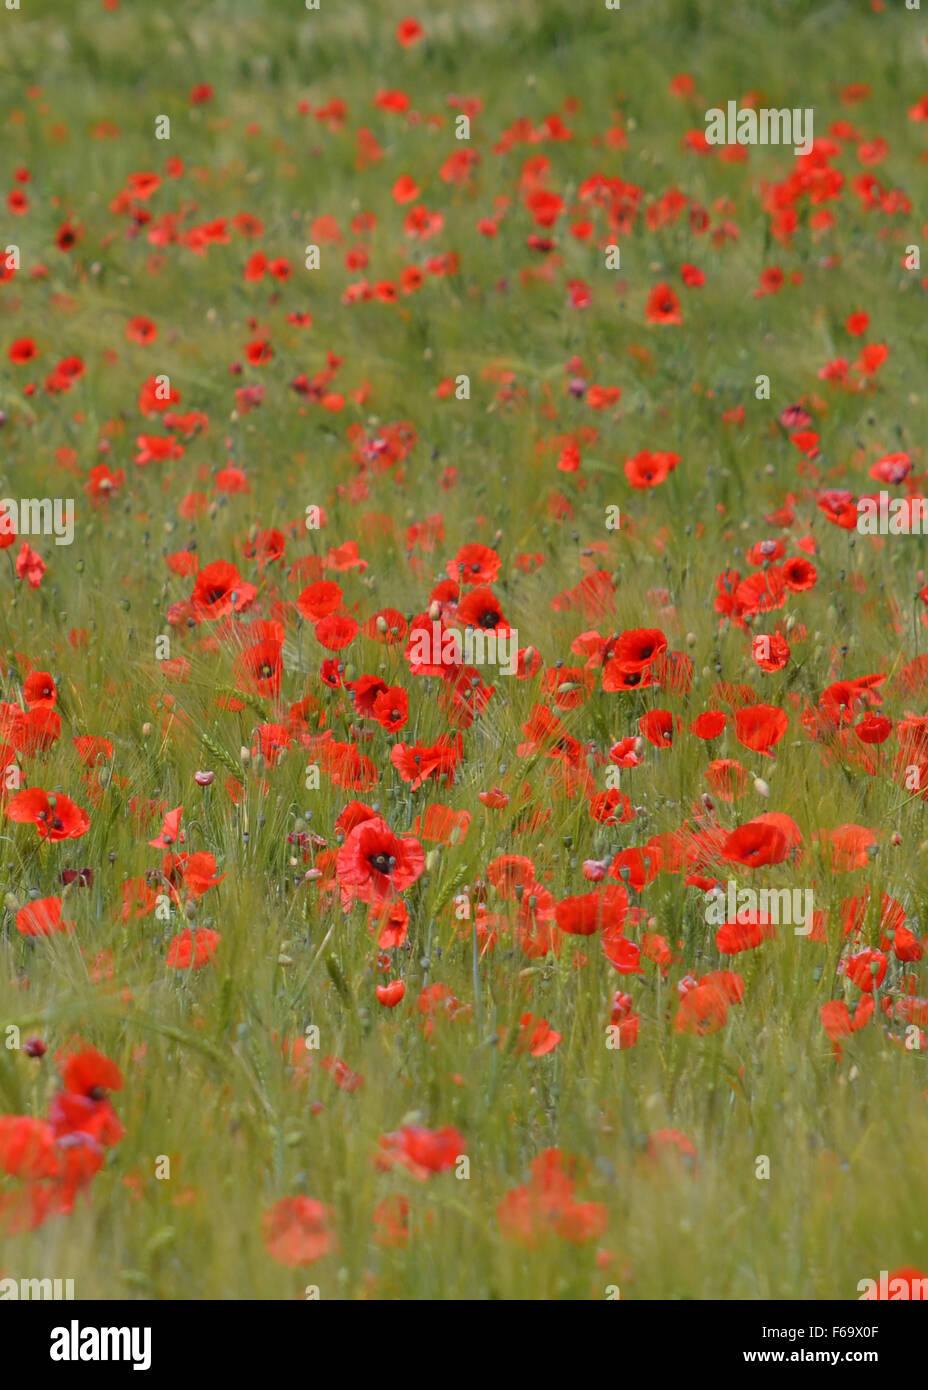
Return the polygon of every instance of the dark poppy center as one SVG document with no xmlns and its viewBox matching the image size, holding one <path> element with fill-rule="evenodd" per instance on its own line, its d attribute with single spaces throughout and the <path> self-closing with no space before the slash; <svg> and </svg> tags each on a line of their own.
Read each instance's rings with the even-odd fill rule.
<svg viewBox="0 0 928 1390">
<path fill-rule="evenodd" d="M 498 613 L 492 610 L 487 610 L 480 616 L 480 626 L 485 629 L 495 628 L 499 617 Z"/>
<path fill-rule="evenodd" d="M 205 600 L 207 604 L 212 605 L 220 601 L 225 596 L 226 590 L 222 587 L 213 587 L 206 591 Z"/>
<path fill-rule="evenodd" d="M 89 1090 L 88 1095 L 91 1100 L 98 1102 L 104 1100 L 106 1096 L 105 1090 L 99 1086 L 94 1086 Z"/>
<path fill-rule="evenodd" d="M 390 856 L 382 852 L 369 856 L 369 862 L 373 869 L 377 872 L 385 875 L 389 874 L 392 865 Z"/>
</svg>

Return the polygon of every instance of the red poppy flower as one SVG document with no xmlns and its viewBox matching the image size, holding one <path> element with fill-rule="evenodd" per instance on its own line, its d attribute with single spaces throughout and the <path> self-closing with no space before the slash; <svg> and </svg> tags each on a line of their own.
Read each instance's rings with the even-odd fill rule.
<svg viewBox="0 0 928 1390">
<path fill-rule="evenodd" d="M 281 641 L 266 639 L 246 648 L 237 658 L 235 673 L 236 687 L 242 690 L 264 696 L 276 698 L 280 692 L 283 667 Z"/>
<path fill-rule="evenodd" d="M 8 353 L 9 360 L 16 365 L 24 365 L 40 356 L 38 349 L 33 339 L 29 338 L 21 338 L 15 340 L 10 346 Z"/>
<path fill-rule="evenodd" d="M 396 30 L 396 39 L 403 47 L 408 47 L 422 39 L 425 35 L 424 29 L 416 19 L 408 17 L 400 21 Z"/>
<path fill-rule="evenodd" d="M 390 645 L 400 642 L 405 638 L 407 631 L 407 622 L 403 615 L 397 610 L 390 608 L 380 610 L 363 624 L 364 634 L 376 641 Z"/>
<path fill-rule="evenodd" d="M 62 931 L 67 932 L 74 931 L 74 921 L 62 921 L 61 915 L 62 899 L 58 897 L 48 897 L 31 901 L 16 913 L 16 929 L 25 936 L 43 936 Z"/>
<path fill-rule="evenodd" d="M 146 345 L 156 340 L 158 333 L 157 327 L 151 319 L 143 316 L 134 316 L 126 325 L 125 335 L 128 341 Z"/>
<path fill-rule="evenodd" d="M 645 490 L 657 486 L 663 482 L 680 461 L 680 456 L 673 453 L 643 450 L 634 456 L 625 460 L 624 469 L 626 477 L 632 487 L 639 490 Z"/>
<path fill-rule="evenodd" d="M 516 1054 L 527 1051 L 536 1059 L 554 1051 L 562 1039 L 562 1035 L 556 1032 L 545 1019 L 537 1017 L 526 1011 L 520 1017 L 519 1033 L 515 1048 Z"/>
<path fill-rule="evenodd" d="M 870 993 L 883 982 L 889 959 L 883 951 L 869 949 L 848 957 L 844 960 L 844 974 L 864 992 Z"/>
<path fill-rule="evenodd" d="M 34 824 L 39 838 L 55 841 L 67 838 L 79 838 L 86 833 L 90 825 L 89 814 L 63 794 L 49 794 L 35 787 L 18 792 L 6 806 L 6 815 L 14 821 Z"/>
<path fill-rule="evenodd" d="M 458 604 L 456 618 L 463 627 L 471 626 L 489 631 L 495 631 L 505 634 L 511 630 L 504 616 L 498 599 L 487 586 L 481 586 L 471 590 Z"/>
<path fill-rule="evenodd" d="M 445 785 L 450 786 L 454 780 L 454 771 L 461 754 L 461 734 L 453 736 L 441 736 L 433 745 L 397 743 L 391 750 L 390 759 L 393 766 L 414 791 L 431 777 L 445 776 Z"/>
<path fill-rule="evenodd" d="M 186 838 L 180 828 L 183 811 L 183 806 L 178 806 L 165 814 L 159 835 L 147 843 L 156 848 L 169 849 Z"/>
<path fill-rule="evenodd" d="M 353 890 L 360 900 L 367 903 L 375 903 L 406 889 L 421 876 L 425 867 L 425 859 L 420 842 L 411 836 L 396 836 L 383 819 L 376 815 L 359 823 L 350 831 L 337 856 L 337 875 L 340 882 Z"/>
<path fill-rule="evenodd" d="M 359 625 L 356 620 L 348 616 L 333 613 L 316 623 L 314 629 L 316 640 L 329 651 L 340 651 L 349 645 L 359 633 Z"/>
<path fill-rule="evenodd" d="M 872 994 L 867 994 L 861 999 L 852 1018 L 847 1005 L 844 1001 L 831 1001 L 821 1006 L 820 1011 L 821 1022 L 828 1036 L 833 1042 L 862 1028 L 874 1013 L 875 1005 Z"/>
<path fill-rule="evenodd" d="M 648 296 L 648 301 L 645 307 L 645 317 L 649 323 L 683 323 L 683 316 L 680 312 L 680 299 L 670 285 L 663 283 L 655 286 Z"/>
<path fill-rule="evenodd" d="M 531 859 L 520 855 L 503 855 L 490 862 L 486 870 L 487 879 L 504 899 L 515 899 L 517 888 L 525 889 L 535 881 L 535 868 Z"/>
<path fill-rule="evenodd" d="M 393 981 L 386 985 L 376 987 L 376 995 L 379 1003 L 386 1007 L 392 1008 L 397 1006 L 402 1000 L 405 994 L 405 984 L 401 981 Z"/>
<path fill-rule="evenodd" d="M 25 702 L 30 708 L 45 707 L 53 707 L 57 700 L 57 689 L 53 678 L 49 673 L 41 671 L 31 671 L 23 683 L 23 697 Z"/>
<path fill-rule="evenodd" d="M 363 717 L 372 717 L 375 703 L 378 697 L 388 689 L 386 683 L 379 677 L 365 674 L 359 677 L 356 681 L 348 683 L 347 687 L 351 692 L 351 697 L 356 711 Z"/>
<path fill-rule="evenodd" d="M 450 578 L 458 583 L 473 585 L 490 585 L 496 580 L 501 561 L 496 551 L 480 543 L 473 542 L 462 546 L 453 560 L 448 562 L 446 571 Z"/>
<path fill-rule="evenodd" d="M 640 892 L 644 887 L 655 879 L 662 867 L 663 857 L 660 848 L 653 843 L 639 848 L 635 846 L 615 854 L 608 866 L 609 876 L 620 880 L 626 885 Z"/>
<path fill-rule="evenodd" d="M 608 757 L 610 762 L 620 767 L 633 767 L 639 765 L 640 760 L 635 751 L 636 738 L 631 737 L 618 740 L 609 750 Z"/>
<path fill-rule="evenodd" d="M 456 810 L 438 803 L 432 803 L 426 809 L 424 815 L 417 816 L 412 828 L 423 840 L 445 844 L 461 844 L 466 836 L 472 817 L 468 810 Z"/>
<path fill-rule="evenodd" d="M 638 728 L 643 737 L 660 749 L 672 746 L 675 734 L 682 726 L 682 722 L 679 717 L 674 715 L 669 711 L 659 709 L 650 711 L 638 720 Z"/>
<path fill-rule="evenodd" d="M 773 706 L 755 705 L 739 709 L 735 714 L 735 730 L 738 741 L 748 748 L 765 756 L 772 756 L 770 749 L 782 739 L 788 729 L 789 723 L 788 717 L 783 710 Z"/>
<path fill-rule="evenodd" d="M 213 854 L 205 851 L 200 851 L 189 855 L 183 854 L 169 856 L 179 867 L 185 891 L 191 898 L 198 898 L 224 880 L 226 874 L 216 875 L 216 862 Z M 170 873 L 166 870 L 166 876 L 170 878 Z"/>
<path fill-rule="evenodd" d="M 67 1091 L 97 1101 L 103 1100 L 105 1091 L 120 1090 L 124 1084 L 122 1075 L 115 1063 L 93 1047 L 87 1047 L 68 1056 L 62 1068 L 63 1085 Z"/>
<path fill-rule="evenodd" d="M 635 811 L 628 796 L 615 787 L 593 795 L 589 799 L 589 815 L 598 823 L 606 825 L 623 824 L 635 819 Z"/>
<path fill-rule="evenodd" d="M 791 592 L 796 593 L 806 591 L 814 586 L 817 580 L 817 572 L 814 566 L 802 557 L 795 557 L 786 561 L 781 568 L 781 576 L 786 588 Z M 855 510 L 855 526 L 856 524 L 856 508 Z"/>
<path fill-rule="evenodd" d="M 623 936 L 609 931 L 604 931 L 601 940 L 603 951 L 613 968 L 621 975 L 644 974 L 640 961 L 642 952 L 640 947 Z"/>
<path fill-rule="evenodd" d="M 267 1253 L 277 1262 L 290 1267 L 297 1267 L 310 1264 L 337 1249 L 337 1239 L 332 1226 L 334 1214 L 331 1209 L 315 1199 L 303 1195 L 281 1198 L 262 1218 L 262 1235 Z"/>
<path fill-rule="evenodd" d="M 200 928 L 185 928 L 173 938 L 169 946 L 165 962 L 169 967 L 183 970 L 203 968 L 213 959 L 221 939 L 221 933 L 201 926 Z"/>
<path fill-rule="evenodd" d="M 39 589 L 46 566 L 40 555 L 24 541 L 17 556 L 15 567 L 18 578 L 25 579 L 30 587 Z"/>
<path fill-rule="evenodd" d="M 724 730 L 727 718 L 724 712 L 716 710 L 711 710 L 702 712 L 689 726 L 689 731 L 697 737 L 707 741 L 718 737 Z"/>
<path fill-rule="evenodd" d="M 59 226 L 55 238 L 59 250 L 66 252 L 73 248 L 82 238 L 83 230 L 79 225 L 66 221 Z"/>
<path fill-rule="evenodd" d="M 695 1032 L 701 1035 L 717 1031 L 726 1022 L 728 1006 L 742 1002 L 745 987 L 739 974 L 725 970 L 710 972 L 696 980 L 691 976 L 685 978 L 678 986 L 681 1002 L 676 1021 L 676 1031 L 681 1032 Z"/>
<path fill-rule="evenodd" d="M 409 912 L 406 904 L 401 900 L 386 899 L 372 905 L 369 915 L 368 925 L 376 937 L 378 947 L 383 950 L 398 948 L 404 944 L 407 937 Z"/>
<path fill-rule="evenodd" d="M 56 1176 L 60 1169 L 60 1159 L 54 1131 L 46 1121 L 23 1115 L 11 1114 L 0 1116 L 0 1171 L 14 1177 L 21 1177 L 34 1180 Z"/>
<path fill-rule="evenodd" d="M 409 1200 L 401 1194 L 395 1194 L 382 1200 L 374 1209 L 372 1218 L 375 1229 L 374 1240 L 377 1245 L 387 1248 L 405 1248 L 408 1244 L 410 1236 L 409 1222 L 410 1208 Z"/>
<path fill-rule="evenodd" d="M 554 1235 L 575 1244 L 586 1244 L 600 1238 L 606 1229 L 608 1214 L 605 1204 L 577 1201 L 574 1195 L 577 1163 L 557 1149 L 544 1150 L 532 1163 L 530 1182 L 507 1192 L 497 1207 L 497 1217 L 502 1237 L 533 1249 L 546 1236 Z"/>
<path fill-rule="evenodd" d="M 652 1133 L 648 1136 L 646 1149 L 648 1159 L 654 1162 L 667 1158 L 681 1159 L 695 1169 L 698 1162 L 697 1150 L 692 1141 L 680 1131 L 675 1129 L 663 1129 Z"/>
<path fill-rule="evenodd" d="M 372 708 L 372 717 L 385 729 L 390 732 L 395 732 L 406 724 L 408 716 L 408 695 L 404 688 L 399 686 L 392 686 L 386 688 L 375 697 Z"/>
<path fill-rule="evenodd" d="M 718 930 L 715 940 L 717 950 L 724 955 L 731 955 L 758 948 L 765 940 L 776 938 L 777 928 L 766 916 L 758 913 L 750 913 L 748 921 L 726 921 Z"/>
<path fill-rule="evenodd" d="M 592 934 L 601 929 L 616 933 L 620 932 L 628 911 L 628 894 L 623 886 L 611 886 L 601 891 L 565 898 L 557 903 L 555 917 L 559 929 L 567 933 L 584 936 Z"/>
<path fill-rule="evenodd" d="M 789 844 L 782 830 L 771 824 L 765 824 L 755 820 L 735 829 L 725 838 L 722 853 L 724 859 L 750 867 L 756 867 L 783 862 L 789 855 Z"/>
<path fill-rule="evenodd" d="M 408 1125 L 395 1132 L 382 1135 L 379 1142 L 381 1148 L 375 1159 L 378 1167 L 389 1168 L 399 1164 L 420 1181 L 454 1167 L 458 1158 L 466 1152 L 466 1142 L 458 1130 L 449 1125 L 435 1130 L 415 1125 Z"/>
<path fill-rule="evenodd" d="M 222 618 L 233 612 L 241 612 L 248 608 L 256 596 L 256 588 L 242 579 L 236 567 L 228 561 L 218 560 L 207 565 L 198 572 L 191 598 L 191 614 L 196 622 Z"/>
<path fill-rule="evenodd" d="M 348 1093 L 352 1093 L 362 1087 L 365 1078 L 360 1074 L 355 1072 L 341 1059 L 333 1056 L 327 1056 L 322 1059 L 321 1066 L 332 1078 L 337 1086 Z"/>
<path fill-rule="evenodd" d="M 661 654 L 666 651 L 668 643 L 665 634 L 658 629 L 635 629 L 623 631 L 615 641 L 612 649 L 611 658 L 619 663 L 622 669 L 629 671 L 643 671 Z"/>
<path fill-rule="evenodd" d="M 866 867 L 870 861 L 870 851 L 879 844 L 874 832 L 863 826 L 852 824 L 845 824 L 831 831 L 824 830 L 817 832 L 817 836 L 830 861 L 833 870 L 847 872 L 856 868 Z"/>
<path fill-rule="evenodd" d="M 709 763 L 705 773 L 705 778 L 715 795 L 725 802 L 732 802 L 744 795 L 749 779 L 748 773 L 737 760 L 727 759 L 718 759 Z"/>
</svg>

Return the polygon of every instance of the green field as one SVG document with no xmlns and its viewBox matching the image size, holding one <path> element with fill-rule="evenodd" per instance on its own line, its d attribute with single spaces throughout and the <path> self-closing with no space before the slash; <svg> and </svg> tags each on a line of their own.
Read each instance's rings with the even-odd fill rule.
<svg viewBox="0 0 928 1390">
<path fill-rule="evenodd" d="M 928 781 L 928 550 L 923 536 L 855 531 L 858 497 L 924 495 L 928 420 L 928 14 L 894 0 L 790 0 L 450 3 L 142 0 L 0 0 L 0 493 L 19 513 L 1 547 L 0 1277 L 75 1278 L 78 1298 L 458 1300 L 849 1299 L 882 1270 L 928 1271 Z M 721 951 L 705 890 L 732 880 L 755 891 L 795 888 L 815 896 L 812 933 L 751 920 L 746 950 Z M 478 663 L 433 676 L 413 670 L 406 645 L 416 622 L 517 636 L 518 671 Z M 727 105 L 813 111 L 816 146 L 704 146 L 705 112 Z M 74 501 L 73 540 L 24 528 L 29 500 Z M 758 635 L 788 654 L 762 670 Z"/>
</svg>

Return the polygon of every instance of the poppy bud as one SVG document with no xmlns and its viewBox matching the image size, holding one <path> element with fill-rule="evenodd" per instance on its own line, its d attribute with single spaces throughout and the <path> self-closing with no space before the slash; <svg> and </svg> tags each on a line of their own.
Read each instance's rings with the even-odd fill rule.
<svg viewBox="0 0 928 1390">
<path fill-rule="evenodd" d="M 153 728 L 152 724 L 149 722 L 145 722 L 142 726 L 141 732 L 143 737 L 147 738 L 151 735 Z"/>
<path fill-rule="evenodd" d="M 770 789 L 767 782 L 760 778 L 755 778 L 753 784 L 755 791 L 760 795 L 765 798 L 769 797 Z"/>
<path fill-rule="evenodd" d="M 202 787 L 207 787 L 211 785 L 214 779 L 215 774 L 211 771 L 197 771 L 195 774 L 195 780 L 198 785 Z"/>
<path fill-rule="evenodd" d="M 431 621 L 436 621 L 440 618 L 441 612 L 441 606 L 438 600 L 432 600 L 428 609 L 428 615 Z"/>
</svg>

